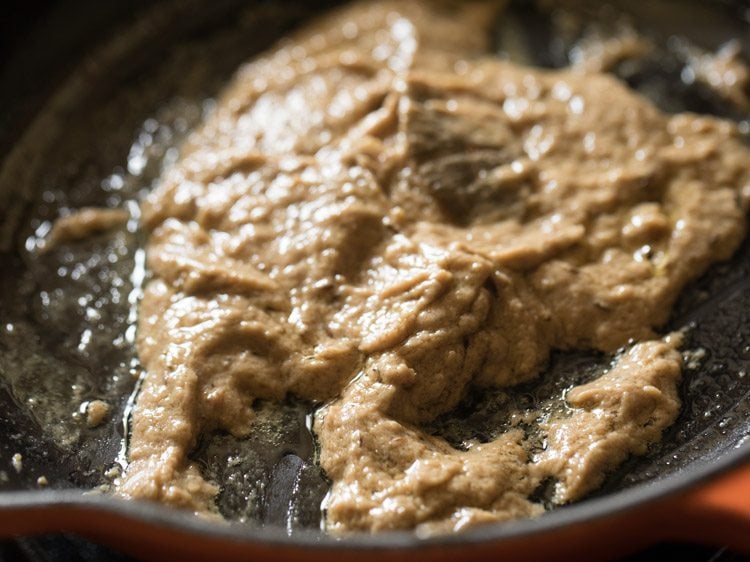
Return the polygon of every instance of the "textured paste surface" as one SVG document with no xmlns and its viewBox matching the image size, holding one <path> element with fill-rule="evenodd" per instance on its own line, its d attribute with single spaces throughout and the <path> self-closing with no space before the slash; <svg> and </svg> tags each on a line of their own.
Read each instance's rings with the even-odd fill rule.
<svg viewBox="0 0 750 562">
<path fill-rule="evenodd" d="M 666 115 L 612 77 L 590 70 L 545 71 L 522 67 L 491 57 L 487 38 L 494 13 L 485 5 L 406 1 L 358 4 L 319 20 L 240 69 L 211 116 L 183 147 L 181 158 L 144 205 L 144 224 L 149 233 L 148 264 L 153 275 L 140 308 L 138 349 L 147 373 L 133 416 L 128 470 L 117 491 L 125 497 L 150 499 L 211 513 L 217 489 L 187 457 L 203 432 L 220 428 L 240 437 L 253 431 L 252 404 L 257 399 L 279 400 L 289 393 L 324 404 L 314 420 L 322 465 L 333 484 L 325 503 L 328 530 L 335 532 L 419 528 L 432 533 L 539 514 L 544 507 L 530 498 L 543 481 L 556 480 L 554 502 L 563 503 L 585 495 L 630 454 L 642 454 L 677 416 L 680 361 L 676 336 L 660 339 L 654 330 L 665 323 L 680 289 L 713 262 L 728 258 L 741 241 L 750 183 L 749 156 L 732 123 L 695 115 Z M 420 429 L 424 423 L 454 408 L 470 386 L 507 387 L 536 378 L 553 349 L 594 349 L 611 352 L 630 345 L 603 377 L 567 393 L 568 410 L 538 422 L 546 448 L 533 447 L 520 427 L 461 451 Z"/>
</svg>

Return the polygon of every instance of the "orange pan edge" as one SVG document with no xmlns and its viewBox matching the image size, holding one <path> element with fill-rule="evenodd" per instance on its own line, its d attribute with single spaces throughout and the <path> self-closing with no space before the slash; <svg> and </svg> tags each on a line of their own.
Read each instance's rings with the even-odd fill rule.
<svg viewBox="0 0 750 562">
<path fill-rule="evenodd" d="M 750 555 L 750 447 L 745 446 L 716 463 L 699 467 L 665 480 L 560 509 L 538 519 L 485 527 L 457 535 L 420 539 L 409 533 L 389 533 L 378 535 L 358 535 L 341 540 L 310 533 L 289 537 L 280 529 L 256 529 L 212 522 L 156 505 L 118 500 L 101 494 L 86 494 L 78 491 L 18 492 L 0 493 L 0 537 L 7 537 L 51 533 L 72 533 L 107 545 L 143 560 L 183 559 L 264 560 L 319 562 L 332 559 L 355 559 L 359 562 L 423 560 L 435 561 L 509 559 L 521 561 L 566 559 L 583 556 L 593 560 L 605 560 L 623 556 L 660 541 L 673 540 L 722 546 Z"/>
</svg>

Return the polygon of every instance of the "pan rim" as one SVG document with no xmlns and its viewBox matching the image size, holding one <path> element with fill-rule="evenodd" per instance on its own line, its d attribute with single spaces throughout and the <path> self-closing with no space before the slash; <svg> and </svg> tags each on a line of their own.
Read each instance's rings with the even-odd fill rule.
<svg viewBox="0 0 750 562">
<path fill-rule="evenodd" d="M 750 442 L 745 442 L 713 462 L 697 461 L 695 466 L 664 478 L 645 482 L 634 487 L 559 508 L 546 513 L 538 518 L 490 524 L 460 533 L 420 537 L 415 532 L 401 531 L 388 531 L 376 534 L 356 533 L 342 538 L 307 530 L 298 531 L 289 536 L 283 529 L 206 520 L 191 513 L 149 502 L 121 499 L 87 490 L 65 490 L 17 491 L 0 493 L 0 513 L 26 509 L 41 510 L 56 508 L 80 509 L 136 521 L 152 527 L 188 533 L 194 537 L 216 540 L 247 546 L 347 551 L 362 551 L 421 550 L 437 547 L 462 546 L 478 546 L 545 534 L 633 510 L 646 504 L 654 504 L 718 477 L 750 461 Z"/>
</svg>

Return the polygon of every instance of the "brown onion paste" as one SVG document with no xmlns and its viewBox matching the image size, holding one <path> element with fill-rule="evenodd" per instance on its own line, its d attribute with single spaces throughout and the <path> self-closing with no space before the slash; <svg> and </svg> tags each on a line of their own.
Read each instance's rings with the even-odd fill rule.
<svg viewBox="0 0 750 562">
<path fill-rule="evenodd" d="M 691 114 L 667 115 L 611 77 L 590 69 L 546 71 L 518 66 L 491 56 L 487 39 L 493 15 L 487 4 L 408 1 L 356 4 L 316 22 L 240 69 L 209 120 L 187 140 L 179 160 L 144 204 L 144 224 L 149 233 L 148 264 L 153 274 L 140 309 L 138 349 L 147 374 L 134 411 L 128 468 L 117 493 L 210 513 L 217 490 L 187 457 L 202 433 L 220 428 L 240 437 L 253 432 L 252 402 L 291 394 L 322 404 L 314 419 L 321 464 L 333 484 L 325 503 L 327 529 L 333 533 L 416 528 L 434 533 L 540 514 L 543 505 L 529 498 L 542 481 L 556 479 L 554 503 L 567 503 L 593 490 L 627 455 L 644 453 L 678 415 L 679 336 L 660 337 L 654 330 L 665 323 L 679 290 L 715 261 L 729 258 L 743 237 L 750 184 L 750 154 L 730 122 Z M 553 349 L 592 349 L 611 352 L 629 346 L 604 376 L 567 393 L 568 410 L 538 424 L 547 447 L 531 448 L 520 427 L 461 451 L 422 429 L 425 423 L 454 408 L 469 387 L 510 387 L 537 377 Z"/>
</svg>

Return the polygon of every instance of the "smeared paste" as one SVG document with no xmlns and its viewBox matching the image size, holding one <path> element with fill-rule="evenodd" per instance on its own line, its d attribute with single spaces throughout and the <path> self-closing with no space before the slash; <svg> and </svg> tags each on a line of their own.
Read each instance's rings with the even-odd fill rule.
<svg viewBox="0 0 750 562">
<path fill-rule="evenodd" d="M 315 418 L 321 464 L 333 484 L 325 503 L 328 530 L 335 532 L 420 528 L 429 531 L 458 530 L 481 523 L 538 515 L 544 507 L 530 498 L 543 481 L 556 480 L 555 502 L 573 501 L 595 488 L 628 454 L 642 454 L 677 416 L 680 361 L 677 336 L 660 339 L 655 330 L 665 323 L 680 289 L 715 261 L 729 258 L 743 237 L 750 180 L 749 153 L 731 123 L 694 114 L 666 115 L 614 78 L 596 72 L 548 71 L 518 66 L 490 55 L 488 39 L 492 13 L 486 4 L 410 1 L 357 4 L 317 21 L 240 70 L 203 126 L 189 138 L 178 161 L 143 206 L 151 273 L 140 310 L 138 349 L 147 373 L 133 416 L 128 470 L 117 492 L 210 514 L 217 489 L 187 457 L 202 433 L 219 428 L 241 437 L 253 431 L 252 403 L 258 399 L 278 400 L 290 393 L 322 404 Z M 469 387 L 510 387 L 537 377 L 553 349 L 594 349 L 611 352 L 629 346 L 604 376 L 567 393 L 568 412 L 539 421 L 547 448 L 535 450 L 519 428 L 459 451 L 420 426 L 455 407 Z"/>
</svg>

